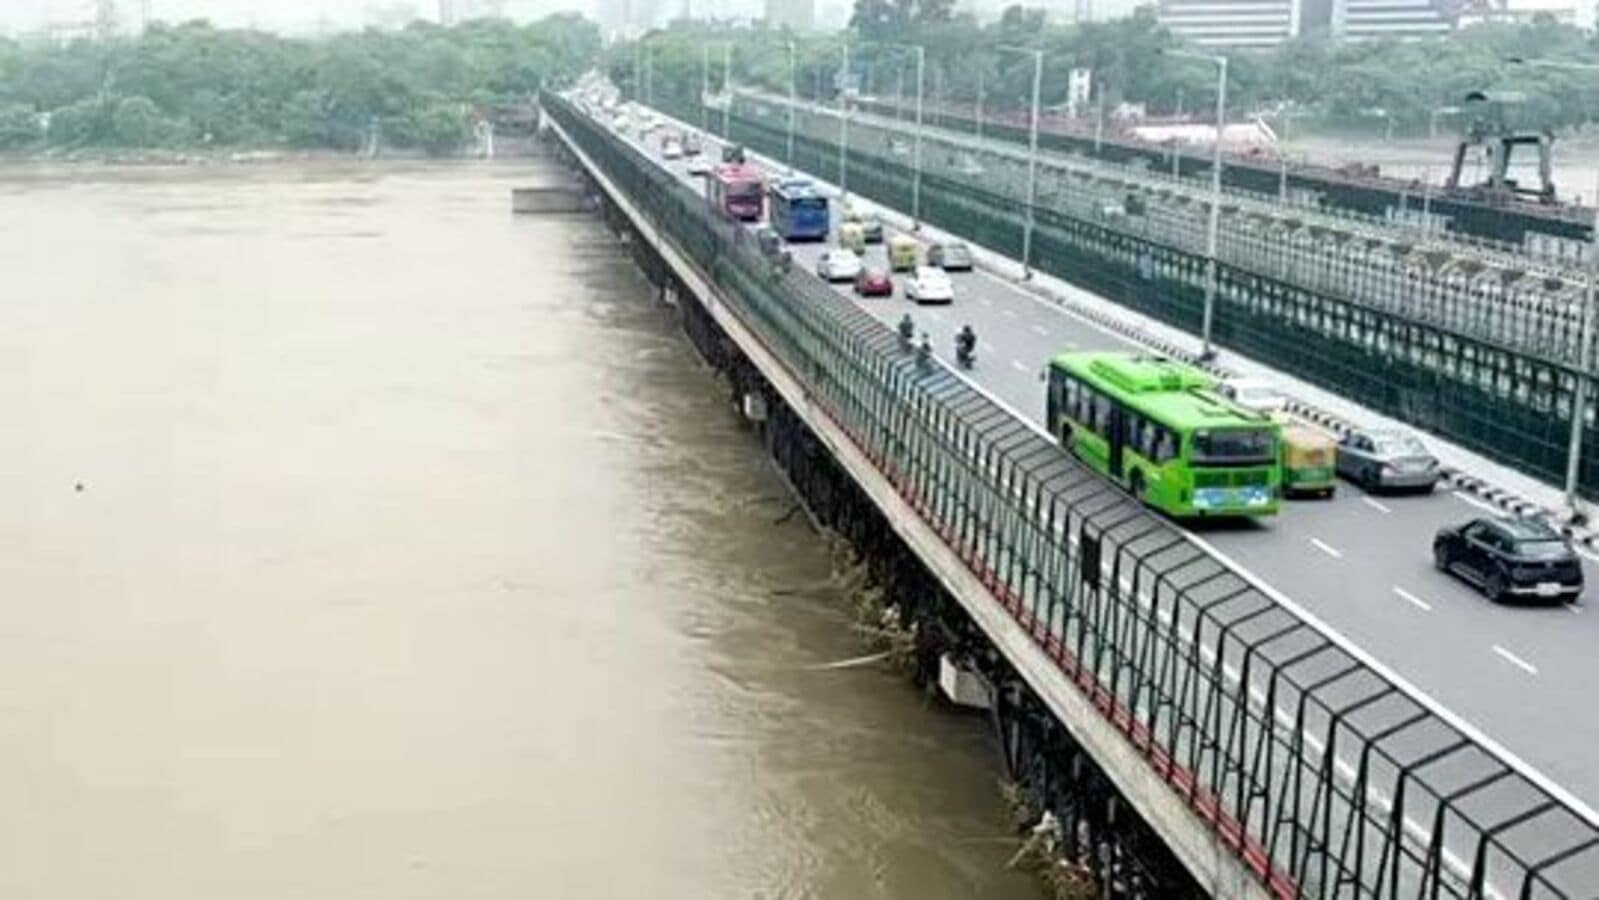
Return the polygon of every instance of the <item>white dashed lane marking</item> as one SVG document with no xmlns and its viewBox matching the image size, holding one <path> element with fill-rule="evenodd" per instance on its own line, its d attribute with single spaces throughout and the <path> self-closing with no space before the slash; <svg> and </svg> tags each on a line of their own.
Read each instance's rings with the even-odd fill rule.
<svg viewBox="0 0 1599 900">
<path fill-rule="evenodd" d="M 1343 558 L 1343 553 L 1335 548 L 1317 538 L 1309 538 L 1310 543 L 1326 554 L 1334 558 L 1339 559 Z"/>
<path fill-rule="evenodd" d="M 1012 360 L 1012 367 L 1021 372 L 1026 373 L 1031 371 L 1030 367 L 1021 361 L 1019 360 Z"/>
<path fill-rule="evenodd" d="M 1404 589 L 1397 587 L 1393 587 L 1394 594 L 1402 599 L 1424 611 L 1428 612 L 1432 611 L 1432 606 Z"/>
<path fill-rule="evenodd" d="M 1496 654 L 1527 673 L 1536 676 L 1538 672 L 1537 668 L 1528 662 L 1503 647 L 1495 644 L 1492 649 Z"/>
<path fill-rule="evenodd" d="M 1387 514 L 1391 513 L 1391 509 L 1379 502 L 1369 497 L 1362 497 L 1364 503 L 1383 514 Z"/>
</svg>

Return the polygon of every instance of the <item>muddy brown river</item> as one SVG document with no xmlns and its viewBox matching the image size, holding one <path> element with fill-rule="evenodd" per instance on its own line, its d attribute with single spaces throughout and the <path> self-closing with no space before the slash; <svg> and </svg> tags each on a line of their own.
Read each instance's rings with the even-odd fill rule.
<svg viewBox="0 0 1599 900">
<path fill-rule="evenodd" d="M 1032 879 L 1005 870 L 1011 843 L 983 719 L 950 714 L 879 668 L 817 668 L 864 653 L 830 578 L 830 560 L 751 437 L 616 243 L 590 218 L 512 218 L 508 190 L 541 176 L 527 164 L 446 166 L 280 166 L 217 171 L 11 170 L 0 172 L 0 798 L 0 897 L 28 900 L 506 900 L 528 898 L 1038 898 Z"/>
</svg>

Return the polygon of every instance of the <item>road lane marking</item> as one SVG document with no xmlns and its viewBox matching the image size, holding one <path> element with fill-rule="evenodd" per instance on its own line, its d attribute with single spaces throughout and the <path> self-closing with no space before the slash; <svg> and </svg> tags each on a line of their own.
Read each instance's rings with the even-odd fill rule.
<svg viewBox="0 0 1599 900">
<path fill-rule="evenodd" d="M 984 296 L 979 298 L 980 303 L 986 307 L 993 307 L 993 302 L 989 297 Z"/>
<path fill-rule="evenodd" d="M 1564 604 L 1564 608 L 1570 613 L 1575 614 L 1581 614 L 1584 610 L 1584 605 L 1576 602 Z"/>
<path fill-rule="evenodd" d="M 1428 612 L 1432 611 L 1432 606 L 1409 592 L 1397 586 L 1393 588 L 1394 593 L 1402 599 L 1423 610 Z"/>
<path fill-rule="evenodd" d="M 1531 675 L 1537 676 L 1538 672 L 1536 667 L 1499 645 L 1494 645 L 1492 649 L 1497 654 L 1509 662 Z"/>
<path fill-rule="evenodd" d="M 932 319 L 937 322 L 942 322 L 943 318 L 942 314 L 936 311 L 929 311 L 928 315 Z"/>
<path fill-rule="evenodd" d="M 1010 308 L 1007 308 L 1002 311 L 1006 316 L 1011 318 L 1015 318 L 1019 315 L 1015 310 Z"/>
<path fill-rule="evenodd" d="M 1392 510 L 1383 504 L 1369 497 L 1362 497 L 1362 500 L 1369 506 L 1384 514 L 1390 514 Z"/>
<path fill-rule="evenodd" d="M 1319 539 L 1313 537 L 1308 540 L 1315 546 L 1331 557 L 1340 559 L 1344 556 L 1342 552 L 1324 542 Z"/>
<path fill-rule="evenodd" d="M 1037 334 L 1044 337 L 1048 337 L 1050 332 L 1045 326 L 1034 324 L 1031 329 Z"/>
<path fill-rule="evenodd" d="M 1493 514 L 1502 514 L 1503 510 L 1495 506 L 1470 495 L 1457 491 L 1450 492 L 1455 498 Z"/>
<path fill-rule="evenodd" d="M 1580 547 L 1573 547 L 1574 551 L 1581 556 L 1596 563 L 1599 563 L 1599 556 L 1589 551 L 1585 550 Z"/>
<path fill-rule="evenodd" d="M 1031 373 L 1031 368 L 1020 360 L 1012 360 L 1012 366 L 1017 370 L 1024 373 Z"/>
</svg>

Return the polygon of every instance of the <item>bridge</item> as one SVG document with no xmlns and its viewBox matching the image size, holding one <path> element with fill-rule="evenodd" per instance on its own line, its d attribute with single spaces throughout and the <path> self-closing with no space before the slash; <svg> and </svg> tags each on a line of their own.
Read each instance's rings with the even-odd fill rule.
<svg viewBox="0 0 1599 900">
<path fill-rule="evenodd" d="M 1397 232 L 1356 234 L 1283 215 L 1265 218 L 1233 204 L 1224 209 L 1213 329 L 1217 343 L 1419 426 L 1549 481 L 1560 482 L 1567 468 L 1576 381 L 1585 377 L 1583 448 L 1599 448 L 1599 388 L 1578 363 L 1594 354 L 1594 336 L 1582 328 L 1582 281 L 1426 245 Z M 1202 330 L 1208 259 L 1204 250 L 1207 204 L 1150 180 L 1139 190 L 1144 214 L 1105 216 L 1106 207 L 1125 209 L 1129 173 L 1106 180 L 1080 161 L 1044 157 L 1029 262 L 1034 267 L 1193 334 Z M 844 129 L 836 112 L 802 105 L 792 146 L 794 166 L 908 213 L 920 200 L 919 219 L 1019 260 L 1025 242 L 1028 202 L 1025 154 L 1001 144 L 937 130 L 924 134 L 920 175 L 913 166 L 914 138 L 910 124 L 879 116 L 850 116 L 847 153 L 840 153 Z M 726 122 L 738 140 L 788 163 L 787 117 L 767 98 L 755 101 L 736 95 Z M 706 114 L 693 97 L 661 87 L 656 104 L 687 122 L 723 123 L 720 113 Z M 1599 497 L 1599 453 L 1583 452 L 1578 481 L 1584 495 Z"/>
<path fill-rule="evenodd" d="M 1396 598 L 1396 548 L 1460 508 L 1450 496 L 1380 511 L 1349 497 L 1303 522 L 1297 510 L 1269 528 L 1199 535 L 1176 528 L 1072 460 L 1040 426 L 1039 361 L 1064 347 L 1119 346 L 1126 338 L 1045 304 L 1022 288 L 983 272 L 961 278 L 960 310 L 978 319 L 984 365 L 967 378 L 938 363 L 920 366 L 884 323 L 900 313 L 879 301 L 856 301 L 807 274 L 806 253 L 788 270 L 759 253 L 747 229 L 713 215 L 686 169 L 605 125 L 569 99 L 547 94 L 542 100 L 554 134 L 596 185 L 654 277 L 681 299 L 690 333 L 711 329 L 723 337 L 702 342 L 728 369 L 748 408 L 766 408 L 801 431 L 864 501 L 975 627 L 989 652 L 970 655 L 995 686 L 996 716 L 1016 722 L 1035 704 L 1063 727 L 1203 891 L 1218 897 L 1599 897 L 1599 818 L 1583 799 L 1597 794 L 1591 741 L 1582 738 L 1587 678 L 1517 683 L 1479 643 L 1487 610 L 1468 597 L 1445 596 L 1443 581 L 1421 588 L 1437 607 L 1430 616 Z M 1068 776 L 1049 752 L 1007 755 L 1049 810 L 1066 818 Z M 1564 615 L 1536 634 L 1543 649 L 1590 619 Z M 1591 645 L 1576 639 L 1560 654 L 1585 667 Z M 1519 754 L 1490 736 L 1529 731 Z M 1422 682 L 1388 664 L 1416 654 Z M 1427 690 L 1459 678 L 1454 696 L 1442 701 Z M 925 321 L 943 339 L 956 321 Z M 1544 750 L 1538 766 L 1523 759 L 1528 748 Z"/>
</svg>

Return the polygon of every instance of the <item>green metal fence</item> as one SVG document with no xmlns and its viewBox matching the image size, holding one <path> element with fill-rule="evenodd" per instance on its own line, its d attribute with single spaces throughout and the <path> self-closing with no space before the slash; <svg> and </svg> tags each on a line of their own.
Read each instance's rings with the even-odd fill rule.
<svg viewBox="0 0 1599 900">
<path fill-rule="evenodd" d="M 545 95 L 543 105 L 563 135 L 720 291 L 732 311 L 807 389 L 811 401 L 846 434 L 1057 666 L 1059 677 L 1081 691 L 1169 787 L 1277 896 L 1328 898 L 1585 898 L 1599 893 L 1599 827 L 1581 811 L 1347 645 L 1273 598 L 1111 484 L 1076 463 L 1049 440 L 941 366 L 919 363 L 889 330 L 806 273 L 787 270 L 761 255 L 746 229 L 718 217 L 704 199 L 559 96 Z"/>
</svg>

